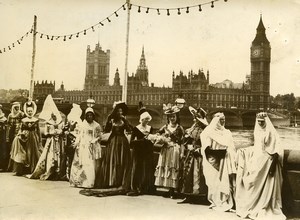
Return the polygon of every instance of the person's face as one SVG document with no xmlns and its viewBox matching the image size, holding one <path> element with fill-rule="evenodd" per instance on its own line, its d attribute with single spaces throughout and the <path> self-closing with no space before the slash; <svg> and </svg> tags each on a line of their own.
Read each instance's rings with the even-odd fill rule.
<svg viewBox="0 0 300 220">
<path fill-rule="evenodd" d="M 55 114 L 54 115 L 52 112 L 51 117 L 55 122 L 57 118 Z"/>
<path fill-rule="evenodd" d="M 173 114 L 169 116 L 169 121 L 173 124 L 175 124 L 177 119 L 177 118 L 176 114 Z"/>
<path fill-rule="evenodd" d="M 258 123 L 261 128 L 264 128 L 265 126 L 265 120 L 264 119 L 260 119 L 259 118 Z"/>
<path fill-rule="evenodd" d="M 225 124 L 225 118 L 220 118 L 219 121 L 221 126 L 224 126 Z"/>
<path fill-rule="evenodd" d="M 14 107 L 15 111 L 19 111 L 20 109 L 20 107 L 18 106 L 16 106 Z"/>
<path fill-rule="evenodd" d="M 88 112 L 86 115 L 86 120 L 88 123 L 92 123 L 94 118 L 94 114 L 92 112 Z"/>
<path fill-rule="evenodd" d="M 142 120 L 142 125 L 144 126 L 148 124 L 150 120 L 149 118 L 145 118 L 143 119 Z"/>
<path fill-rule="evenodd" d="M 33 115 L 33 108 L 29 107 L 31 108 L 27 108 L 27 113 L 29 117 L 32 117 Z"/>
<path fill-rule="evenodd" d="M 117 116 L 121 117 L 123 115 L 123 111 L 122 108 L 119 108 L 117 111 Z"/>
</svg>

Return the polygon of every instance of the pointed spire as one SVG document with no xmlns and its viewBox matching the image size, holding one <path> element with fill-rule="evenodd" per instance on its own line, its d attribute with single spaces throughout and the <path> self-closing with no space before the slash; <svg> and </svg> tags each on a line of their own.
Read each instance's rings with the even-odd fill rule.
<svg viewBox="0 0 300 220">
<path fill-rule="evenodd" d="M 258 25 L 256 29 L 257 31 L 256 36 L 252 43 L 252 44 L 257 45 L 261 45 L 262 43 L 267 44 L 269 44 L 269 42 L 266 36 L 265 31 L 266 30 L 263 23 L 262 16 L 261 14 L 260 16 L 260 20 Z"/>
<path fill-rule="evenodd" d="M 146 59 L 145 58 L 144 51 L 144 46 L 143 44 L 142 53 L 142 58 Z"/>
<path fill-rule="evenodd" d="M 116 86 L 120 86 L 120 82 L 119 71 L 117 67 L 115 74 L 114 80 L 114 84 L 112 85 Z"/>
<path fill-rule="evenodd" d="M 144 45 L 142 48 L 142 52 L 140 60 L 140 65 L 139 63 L 138 69 L 147 69 L 145 56 L 144 49 Z"/>
<path fill-rule="evenodd" d="M 262 14 L 260 14 L 260 19 L 257 29 L 257 31 L 265 31 L 266 30 L 263 23 L 262 18 Z"/>
</svg>

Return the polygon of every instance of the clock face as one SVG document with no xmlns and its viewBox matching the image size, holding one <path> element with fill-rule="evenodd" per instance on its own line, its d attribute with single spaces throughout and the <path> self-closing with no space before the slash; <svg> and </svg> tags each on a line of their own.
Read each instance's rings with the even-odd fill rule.
<svg viewBox="0 0 300 220">
<path fill-rule="evenodd" d="M 260 50 L 258 49 L 254 49 L 252 53 L 253 57 L 258 57 L 260 54 Z"/>
</svg>

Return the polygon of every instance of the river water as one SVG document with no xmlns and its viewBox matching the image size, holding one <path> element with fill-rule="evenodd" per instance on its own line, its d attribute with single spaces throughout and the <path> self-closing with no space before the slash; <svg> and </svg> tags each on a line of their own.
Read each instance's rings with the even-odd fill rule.
<svg viewBox="0 0 300 220">
<path fill-rule="evenodd" d="M 279 135 L 281 140 L 281 144 L 284 149 L 295 149 L 293 150 L 299 149 L 300 151 L 300 127 L 298 128 L 278 128 L 276 129 Z M 230 129 L 233 135 L 234 142 L 236 147 L 238 148 L 243 147 L 248 147 L 253 145 L 253 129 Z"/>
</svg>

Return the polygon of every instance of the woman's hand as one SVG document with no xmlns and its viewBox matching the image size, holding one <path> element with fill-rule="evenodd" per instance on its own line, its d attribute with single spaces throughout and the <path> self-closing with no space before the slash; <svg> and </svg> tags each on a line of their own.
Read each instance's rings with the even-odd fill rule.
<svg viewBox="0 0 300 220">
<path fill-rule="evenodd" d="M 192 144 L 188 144 L 187 147 L 188 150 L 190 151 L 194 149 L 193 145 Z"/>
</svg>

